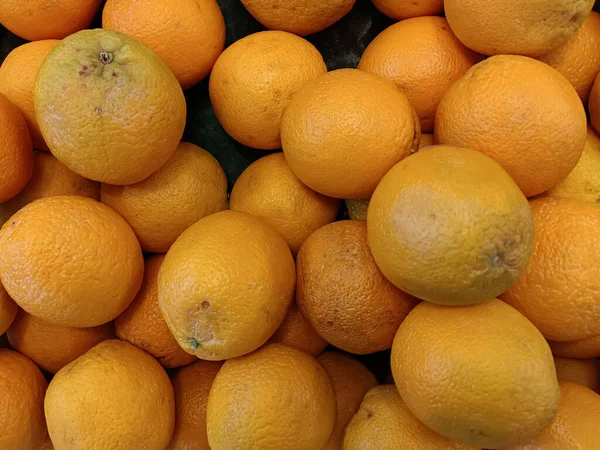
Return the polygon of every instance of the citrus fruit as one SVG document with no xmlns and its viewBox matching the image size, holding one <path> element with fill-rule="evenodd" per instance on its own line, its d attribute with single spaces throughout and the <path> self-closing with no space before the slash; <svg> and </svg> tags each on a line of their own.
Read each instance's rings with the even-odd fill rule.
<svg viewBox="0 0 600 450">
<path fill-rule="evenodd" d="M 389 27 L 379 34 L 367 47 L 360 60 L 358 68 L 387 78 L 394 82 L 399 89 L 403 91 L 419 118 L 422 132 L 432 132 L 437 107 L 445 91 L 472 66 L 482 60 L 482 56 L 465 47 L 455 36 L 445 18 L 428 16 L 404 20 Z"/>
<path fill-rule="evenodd" d="M 0 401 L 2 405 L 0 412 L 0 447 L 4 450 L 36 450 L 42 447 L 48 440 L 48 434 L 43 409 L 44 396 L 48 385 L 42 373 L 32 361 L 19 353 L 5 349 L 0 349 Z"/>
<path fill-rule="evenodd" d="M 591 338 L 577 341 L 565 342 L 548 341 L 554 355 L 563 357 L 574 358 L 596 358 L 600 357 L 600 334 Z"/>
<path fill-rule="evenodd" d="M 230 198 L 230 209 L 242 211 L 262 218 L 276 229 L 287 241 L 294 256 L 308 236 L 321 227 L 335 220 L 340 206 L 340 201 L 325 196 L 314 191 L 302 183 L 292 172 L 283 153 L 279 152 L 259 159 L 253 163 L 243 172 L 234 185 Z"/>
<path fill-rule="evenodd" d="M 19 308 L 9 296 L 4 288 L 0 282 L 0 335 L 2 335 L 8 328 L 14 320 Z"/>
<path fill-rule="evenodd" d="M 389 17 L 396 20 L 402 20 L 415 17 L 438 15 L 442 13 L 444 9 L 444 0 L 414 0 L 410 1 L 404 0 L 372 0 L 377 9 L 384 14 Z"/>
<path fill-rule="evenodd" d="M 383 385 L 374 387 L 367 392 L 362 401 L 359 409 L 347 424 L 344 435 L 343 450 L 395 450 L 400 448 L 410 450 L 475 450 L 471 447 L 451 441 L 426 427 L 409 411 L 394 385 Z"/>
<path fill-rule="evenodd" d="M 576 359 L 559 357 L 555 357 L 555 365 L 557 372 L 557 377 L 559 381 L 570 381 L 587 387 L 597 392 L 600 391 L 600 361 L 596 359 Z"/>
<path fill-rule="evenodd" d="M 233 448 L 243 450 L 260 448 L 293 450 L 320 449 L 325 445 L 334 428 L 336 413 L 336 401 L 334 389 L 325 370 L 312 356 L 284 344 L 268 344 L 253 353 L 226 361 L 214 380 L 210 393 L 206 412 L 208 440 L 212 450 L 229 450 Z"/>
<path fill-rule="evenodd" d="M 400 327 L 393 343 L 391 362 L 394 379 L 399 392 L 408 409 L 426 426 L 448 438 L 473 446 L 487 448 L 502 448 L 527 442 L 551 424 L 559 407 L 560 394 L 552 355 L 548 345 L 539 331 L 518 311 L 499 300 L 495 299 L 483 304 L 455 307 L 443 306 L 424 302 L 414 308 Z"/>
<path fill-rule="evenodd" d="M 532 257 L 528 266 L 523 275 L 513 287 L 503 295 L 502 299 L 522 312 L 542 333 L 548 339 L 558 341 L 573 341 L 591 338 L 600 334 L 600 298 L 597 294 L 600 284 L 600 255 L 597 250 L 600 243 L 600 237 L 596 231 L 600 225 L 600 208 L 595 204 L 574 200 L 550 198 L 540 198 L 531 202 L 531 208 L 535 225 L 535 234 Z"/>
<path fill-rule="evenodd" d="M 173 437 L 166 450 L 210 450 L 206 427 L 206 408 L 211 387 L 214 379 L 222 366 L 222 362 L 206 361 L 196 361 L 196 362 L 177 371 L 172 379 L 175 397 L 176 415 Z"/>
<path fill-rule="evenodd" d="M 127 341 L 145 351 L 155 358 L 166 368 L 174 368 L 186 365 L 193 362 L 198 358 L 185 352 L 179 345 L 169 330 L 160 311 L 158 303 L 157 280 L 159 271 L 165 255 L 154 255 L 146 259 L 144 278 L 142 285 L 136 297 L 124 312 L 116 318 L 114 323 L 116 333 L 119 339 Z"/>
<path fill-rule="evenodd" d="M 132 230 L 118 214 L 108 207 L 92 199 L 78 196 L 54 196 L 36 200 L 17 212 L 2 228 L 0 235 L 0 278 L 7 291 L 17 304 L 27 312 L 51 324 L 74 327 L 89 327 L 103 324 L 115 318 L 126 308 L 136 295 L 143 277 L 143 259 L 140 247 Z"/>
<path fill-rule="evenodd" d="M 43 40 L 23 44 L 10 52 L 0 67 L 0 93 L 4 94 L 21 112 L 29 129 L 34 147 L 43 150 L 48 150 L 40 130 L 35 115 L 33 94 L 35 78 L 43 61 L 50 51 L 58 44 L 59 40 Z"/>
<path fill-rule="evenodd" d="M 271 337 L 269 342 L 282 343 L 294 347 L 313 356 L 321 354 L 328 344 L 324 339 L 320 337 L 311 325 L 299 311 L 295 302 L 293 302 L 288 311 L 281 325 Z"/>
<path fill-rule="evenodd" d="M 259 149 L 275 149 L 281 147 L 280 130 L 281 117 L 292 97 L 305 83 L 326 73 L 327 69 L 320 52 L 309 42 L 290 33 L 279 31 L 266 31 L 249 35 L 235 42 L 224 51 L 216 62 L 210 75 L 209 86 L 210 100 L 217 118 L 227 133 L 242 144 Z"/>
<path fill-rule="evenodd" d="M 106 340 L 60 370 L 51 381 L 46 394 L 44 405 L 49 434 L 56 450 L 79 448 L 93 450 L 108 449 L 121 450 L 139 448 L 151 450 L 164 450 L 169 442 L 173 433 L 175 414 L 173 387 L 166 372 L 154 358 L 129 343 L 117 340 Z"/>
<path fill-rule="evenodd" d="M 431 133 L 422 133 L 418 148 L 419 150 L 426 147 L 434 145 L 434 135 Z"/>
<path fill-rule="evenodd" d="M 256 349 L 265 343 L 282 323 L 292 300 L 295 282 L 295 265 L 289 249 L 283 237 L 261 219 L 239 211 L 224 211 L 201 219 L 185 231 L 176 241 L 168 252 L 159 272 L 158 285 L 159 306 L 169 328 L 182 348 L 189 353 L 208 360 L 221 360 L 243 355 Z"/>
<path fill-rule="evenodd" d="M 512 177 L 527 197 L 539 194 L 555 186 L 572 171 L 581 156 L 584 147 L 587 126 L 584 108 L 573 86 L 558 71 L 539 61 L 521 56 L 501 55 L 489 58 L 475 65 L 446 91 L 438 106 L 435 123 L 435 139 L 437 143 L 465 146 L 483 152 L 498 162 Z"/>
<path fill-rule="evenodd" d="M 131 184 L 139 182 L 157 170 L 173 155 L 182 135 L 186 118 L 186 104 L 180 85 L 165 63 L 143 43 L 118 32 L 110 30 L 83 30 L 66 38 L 52 49 L 40 67 L 35 81 L 34 98 L 36 117 L 46 143 L 55 157 L 76 173 L 92 180 L 114 184 Z"/>
<path fill-rule="evenodd" d="M 302 36 L 324 30 L 339 20 L 351 10 L 356 0 L 328 0 L 321 2 L 316 2 L 309 0 L 242 0 L 243 4 L 253 17 L 268 29 L 287 31 Z"/>
<path fill-rule="evenodd" d="M 364 396 L 370 389 L 378 385 L 376 378 L 365 366 L 353 358 L 343 353 L 334 351 L 329 351 L 320 355 L 317 360 L 323 367 L 332 383 L 336 395 L 337 411 L 335 426 L 334 430 L 330 437 L 328 442 L 322 450 L 336 450 L 342 448 L 342 443 L 343 431 L 347 423 L 357 411 Z"/>
<path fill-rule="evenodd" d="M 349 218 L 352 220 L 367 220 L 367 213 L 370 200 L 368 197 L 364 199 L 346 199 L 345 202 Z"/>
<path fill-rule="evenodd" d="M 140 40 L 150 47 L 167 65 L 177 78 L 184 89 L 191 87 L 207 75 L 222 51 L 225 43 L 225 23 L 219 6 L 215 0 L 148 0 L 141 2 L 134 0 L 108 0 L 103 8 L 102 25 L 104 29 L 115 30 Z"/>
<path fill-rule="evenodd" d="M 32 360 L 44 371 L 53 374 L 101 342 L 115 337 L 114 328 L 112 322 L 94 327 L 82 328 L 67 327 L 58 325 L 53 325 L 25 312 L 20 310 L 11 326 L 7 331 L 7 335 L 12 347 Z"/>
<path fill-rule="evenodd" d="M 47 39 L 63 39 L 69 35 L 88 27 L 101 4 L 101 0 L 62 0 L 58 1 L 38 0 L 3 0 L 0 4 L 0 23 L 13 33 L 27 40 L 33 41 Z"/>
<path fill-rule="evenodd" d="M 419 298 L 441 304 L 463 305 L 482 302 L 493 298 L 512 286 L 524 271 L 530 257 L 534 232 L 533 222 L 528 202 L 509 175 L 492 159 L 472 149 L 449 146 L 434 146 L 420 151 L 400 162 L 386 174 L 371 198 L 367 220 L 369 243 L 375 261 L 385 276 L 397 287 Z"/>
<path fill-rule="evenodd" d="M 600 73 L 599 73 L 593 85 L 589 100 L 589 105 L 590 121 L 596 132 L 600 133 Z"/>
<path fill-rule="evenodd" d="M 445 14 L 454 32 L 466 46 L 484 55 L 513 54 L 531 56 L 541 56 L 561 46 L 574 35 L 591 11 L 595 0 L 513 0 L 499 3 L 492 0 L 444 0 Z"/>
<path fill-rule="evenodd" d="M 364 221 L 346 220 L 327 225 L 312 234 L 301 248 L 297 258 L 297 275 L 296 300 L 300 311 L 321 337 L 339 349 L 358 354 L 368 354 L 390 348 L 397 329 L 416 302 L 414 298 L 393 286 L 378 269 L 371 254 L 367 240 L 367 226 Z"/>
<path fill-rule="evenodd" d="M 419 122 L 405 95 L 390 81 L 382 77 L 356 69 L 338 69 L 305 84 L 293 97 L 284 113 L 281 125 L 282 147 L 289 165 L 297 177 L 309 187 L 322 194 L 337 198 L 365 198 L 370 196 L 382 177 L 394 164 L 410 154 L 418 145 L 420 134 Z"/>
<path fill-rule="evenodd" d="M 117 186 L 109 184 L 102 184 L 101 193 L 101 201 L 115 210 L 129 223 L 139 240 L 143 250 L 148 252 L 165 253 L 182 232 L 203 217 L 224 209 L 227 196 L 227 182 L 225 174 L 216 159 L 205 150 L 193 144 L 182 142 L 167 163 L 143 181 L 127 186 Z"/>
</svg>

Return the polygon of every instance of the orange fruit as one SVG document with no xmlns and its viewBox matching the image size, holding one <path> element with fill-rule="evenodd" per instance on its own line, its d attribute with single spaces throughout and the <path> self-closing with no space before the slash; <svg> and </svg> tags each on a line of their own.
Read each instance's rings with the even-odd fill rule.
<svg viewBox="0 0 600 450">
<path fill-rule="evenodd" d="M 573 341 L 591 338 L 600 334 L 600 297 L 596 294 L 600 286 L 600 255 L 597 251 L 600 241 L 600 237 L 596 231 L 600 226 L 600 208 L 595 204 L 573 200 L 549 198 L 541 198 L 531 202 L 531 208 L 535 225 L 535 235 L 532 257 L 528 266 L 523 275 L 513 287 L 503 295 L 502 299 L 519 310 L 532 321 L 547 339 L 558 341 Z"/>
<path fill-rule="evenodd" d="M 370 198 L 366 198 L 364 199 L 346 199 L 345 202 L 349 218 L 352 220 L 367 220 L 367 214 Z"/>
<path fill-rule="evenodd" d="M 127 341 L 145 351 L 155 358 L 166 368 L 174 368 L 186 365 L 193 362 L 198 358 L 185 352 L 179 345 L 171 333 L 160 311 L 158 303 L 157 280 L 159 271 L 165 255 L 154 255 L 146 259 L 144 278 L 142 285 L 136 297 L 124 312 L 115 319 L 115 330 L 119 339 Z"/>
<path fill-rule="evenodd" d="M 566 43 L 576 32 L 585 20 L 594 5 L 594 0 L 512 0 L 508 3 L 491 0 L 444 0 L 445 14 L 454 32 L 467 47 L 486 55 L 509 54 L 525 55 L 534 57 L 544 55 Z"/>
<path fill-rule="evenodd" d="M 165 253 L 182 232 L 201 218 L 224 209 L 227 196 L 227 182 L 225 174 L 216 159 L 205 150 L 191 143 L 181 142 L 173 155 L 165 165 L 144 180 L 133 185 L 121 186 L 102 184 L 101 193 L 101 201 L 115 210 L 129 223 L 139 240 L 143 250 L 148 252 Z"/>
<path fill-rule="evenodd" d="M 243 4 L 253 17 L 268 29 L 281 30 L 303 36 L 317 32 L 329 27 L 346 15 L 353 7 L 355 0 L 327 0 L 323 2 L 316 2 L 309 0 L 242 0 Z"/>
<path fill-rule="evenodd" d="M 596 358 L 600 357 L 600 335 L 591 338 L 577 341 L 565 342 L 548 341 L 554 355 L 563 357 L 574 358 Z"/>
<path fill-rule="evenodd" d="M 343 431 L 347 423 L 357 411 L 364 396 L 370 389 L 378 385 L 376 378 L 365 366 L 353 358 L 341 352 L 329 351 L 320 355 L 317 360 L 324 368 L 332 383 L 336 395 L 337 411 L 335 426 L 334 430 L 327 444 L 322 450 L 336 450 L 342 448 Z"/>
<path fill-rule="evenodd" d="M 48 323 L 38 318 L 20 310 L 11 326 L 7 331 L 7 335 L 12 347 L 32 360 L 44 371 L 53 374 L 104 340 L 114 338 L 114 328 L 112 322 L 94 327 L 82 328 L 67 327 Z"/>
<path fill-rule="evenodd" d="M 118 214 L 108 207 L 92 199 L 78 196 L 54 196 L 36 200 L 17 212 L 2 228 L 0 235 L 0 278 L 9 295 L 27 312 L 51 324 L 74 327 L 88 327 L 100 325 L 112 320 L 126 308 L 136 295 L 143 277 L 143 256 L 139 245 L 132 230 Z"/>
<path fill-rule="evenodd" d="M 445 91 L 472 66 L 481 60 L 482 56 L 465 47 L 455 36 L 445 18 L 428 16 L 404 20 L 389 27 L 379 34 L 367 47 L 360 60 L 358 68 L 387 78 L 394 82 L 399 89 L 403 91 L 419 118 L 422 131 L 432 133 L 437 107 Z"/>
<path fill-rule="evenodd" d="M 292 99 L 284 113 L 281 125 L 282 147 L 289 165 L 297 177 L 309 187 L 325 195 L 337 198 L 365 198 L 370 196 L 382 177 L 394 164 L 410 154 L 418 145 L 420 137 L 420 127 L 414 111 L 404 94 L 390 81 L 379 76 L 355 69 L 338 69 L 305 84 Z"/>
<path fill-rule="evenodd" d="M 599 73 L 593 85 L 592 90 L 590 94 L 588 108 L 589 106 L 590 120 L 592 125 L 596 131 L 596 132 L 600 133 L 600 73 Z"/>
<path fill-rule="evenodd" d="M 0 349 L 0 401 L 2 405 L 0 409 L 0 447 L 4 450 L 38 450 L 49 440 L 43 410 L 44 396 L 48 385 L 42 373 L 32 361 L 19 353 L 5 349 Z"/>
<path fill-rule="evenodd" d="M 410 1 L 404 0 L 372 0 L 374 5 L 380 12 L 393 19 L 398 20 L 402 20 L 416 17 L 437 15 L 443 13 L 444 7 L 444 0 L 414 0 Z"/>
<path fill-rule="evenodd" d="M 94 29 L 81 31 L 63 40 L 51 50 L 38 71 L 34 89 L 34 103 L 37 120 L 44 138 L 53 155 L 74 172 L 92 180 L 114 184 L 132 184 L 141 181 L 160 168 L 172 155 L 180 142 L 186 119 L 186 104 L 180 85 L 165 63 L 143 43 L 125 35 L 111 30 Z"/>
<path fill-rule="evenodd" d="M 421 139 L 419 143 L 419 150 L 426 147 L 434 145 L 434 135 L 431 133 L 422 133 L 421 135 Z"/>
<path fill-rule="evenodd" d="M 33 41 L 47 39 L 63 39 L 69 35 L 88 27 L 101 4 L 101 0 L 64 0 L 48 2 L 48 0 L 28 0 L 24 2 L 20 0 L 3 0 L 0 4 L 0 23 L 13 33 L 27 40 Z"/>
<path fill-rule="evenodd" d="M 152 357 L 129 343 L 117 340 L 106 340 L 60 370 L 51 381 L 46 394 L 44 408 L 50 436 L 56 450 L 64 450 L 77 448 L 93 450 L 110 448 L 116 450 L 143 448 L 149 450 L 164 450 L 171 439 L 174 427 L 175 412 L 173 388 L 168 376 L 160 364 Z"/>
<path fill-rule="evenodd" d="M 561 402 L 557 416 L 552 425 L 525 445 L 517 446 L 507 450 L 570 450 L 597 449 L 600 443 L 597 431 L 598 418 L 600 414 L 600 395 L 585 387 L 571 382 L 560 382 Z"/>
<path fill-rule="evenodd" d="M 287 244 L 281 235 L 259 218 L 239 211 L 223 211 L 201 219 L 185 231 L 176 241 L 168 252 L 159 272 L 158 285 L 159 306 L 170 330 L 185 351 L 206 360 L 221 360 L 243 355 L 256 349 L 265 343 L 282 323 L 292 300 L 295 282 L 295 265 Z"/>
<path fill-rule="evenodd" d="M 524 270 L 531 255 L 534 227 L 528 202 L 514 182 L 498 164 L 486 156 L 471 149 L 448 146 L 434 146 L 420 151 L 400 162 L 386 174 L 371 198 L 367 221 L 369 243 L 375 261 L 385 276 L 397 287 L 419 298 L 441 304 L 463 305 L 483 302 L 503 292 L 515 283 Z"/>
<path fill-rule="evenodd" d="M 50 51 L 58 44 L 59 40 L 43 40 L 23 44 L 10 52 L 0 67 L 0 93 L 4 94 L 21 112 L 29 129 L 34 147 L 43 150 L 48 150 L 40 130 L 35 115 L 33 94 L 35 78 L 43 61 Z"/>
<path fill-rule="evenodd" d="M 9 327 L 15 318 L 19 308 L 9 296 L 4 288 L 0 282 L 0 335 L 2 335 Z"/>
<path fill-rule="evenodd" d="M 527 442 L 551 424 L 559 407 L 560 395 L 553 358 L 549 347 L 540 332 L 519 311 L 496 299 L 486 303 L 461 307 L 436 305 L 425 301 L 415 307 L 399 328 L 392 347 L 391 364 L 396 387 L 409 410 L 426 426 L 448 438 L 473 446 L 487 448 L 502 448 Z"/>
<path fill-rule="evenodd" d="M 280 126 L 283 113 L 293 96 L 305 83 L 326 73 L 327 69 L 320 53 L 311 43 L 293 34 L 280 31 L 266 31 L 249 35 L 235 42 L 224 51 L 216 62 L 210 75 L 209 86 L 210 100 L 217 118 L 227 133 L 242 144 L 259 149 L 276 149 L 281 147 Z"/>
<path fill-rule="evenodd" d="M 196 362 L 177 371 L 172 379 L 175 397 L 176 415 L 173 437 L 166 450 L 210 450 L 206 427 L 206 409 L 210 390 L 215 377 L 222 366 L 222 362 L 204 361 L 196 361 Z"/>
<path fill-rule="evenodd" d="M 300 247 L 309 235 L 321 227 L 335 220 L 339 210 L 340 202 L 316 192 L 304 185 L 292 172 L 282 152 L 260 158 L 249 166 L 240 176 L 233 187 L 230 198 L 230 209 L 242 211 L 260 217 L 275 228 L 287 241 L 293 254 L 296 255 Z"/>
<path fill-rule="evenodd" d="M 17 195 L 4 203 L 0 203 L 0 225 L 5 223 L 16 212 L 36 199 L 60 195 L 75 195 L 92 198 L 96 200 L 100 200 L 100 184 L 76 174 L 62 164 L 48 152 L 33 151 L 33 170 L 31 179 Z"/>
<path fill-rule="evenodd" d="M 600 47 L 600 14 L 593 10 L 572 38 L 567 41 L 564 45 L 542 56 L 540 60 L 555 68 L 569 80 L 576 90 L 584 104 L 587 104 L 591 89 L 595 79 L 600 70 L 600 55 L 594 50 Z"/>
<path fill-rule="evenodd" d="M 368 354 L 390 348 L 395 334 L 400 324 L 416 303 L 414 298 L 393 286 L 383 275 L 377 267 L 369 249 L 367 238 L 367 224 L 363 221 L 347 220 L 333 223 L 325 226 L 314 233 L 306 240 L 297 257 L 297 276 L 296 299 L 300 311 L 320 336 L 339 349 L 358 354 Z"/>
<path fill-rule="evenodd" d="M 503 55 L 488 58 L 470 69 L 446 91 L 437 109 L 435 125 L 435 141 L 439 143 L 470 147 L 486 154 L 502 165 L 528 197 L 539 194 L 557 185 L 573 170 L 580 158 L 585 144 L 587 121 L 583 106 L 573 86 L 558 71 L 539 61 L 521 56 Z"/>
<path fill-rule="evenodd" d="M 124 33 L 145 43 L 164 61 L 177 78 L 184 89 L 191 87 L 207 75 L 222 51 L 225 43 L 225 23 L 219 6 L 215 0 L 148 0 L 141 2 L 134 0 L 108 0 L 104 7 L 102 17 L 102 27 Z"/>
<path fill-rule="evenodd" d="M 281 344 L 269 344 L 250 354 L 226 361 L 214 381 L 209 396 L 206 415 L 208 438 L 211 450 L 246 450 L 259 448 L 295 450 L 320 449 L 325 445 L 334 428 L 336 416 L 336 401 L 334 389 L 325 370 L 313 357 L 292 347 Z"/>
<path fill-rule="evenodd" d="M 398 449 L 417 450 L 474 450 L 472 447 L 451 441 L 426 427 L 409 411 L 394 385 L 381 385 L 371 389 L 366 393 L 358 411 L 347 424 L 344 435 L 343 444 L 343 450 L 394 450 Z"/>
<path fill-rule="evenodd" d="M 570 381 L 587 387 L 597 392 L 600 390 L 600 361 L 597 359 L 577 359 L 558 357 L 554 357 L 558 381 Z"/>
<path fill-rule="evenodd" d="M 313 356 L 317 356 L 322 353 L 329 343 L 320 337 L 308 321 L 302 316 L 295 302 L 291 306 L 281 325 L 271 337 L 269 342 L 282 343 L 294 347 Z"/>
</svg>

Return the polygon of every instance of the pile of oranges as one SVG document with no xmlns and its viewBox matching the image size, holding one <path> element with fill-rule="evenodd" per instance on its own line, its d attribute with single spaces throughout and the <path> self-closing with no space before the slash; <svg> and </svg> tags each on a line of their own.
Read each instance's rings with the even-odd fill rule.
<svg viewBox="0 0 600 450">
<path fill-rule="evenodd" d="M 395 22 L 369 43 L 356 66 L 329 70 L 320 52 L 306 37 L 338 23 L 355 7 L 355 0 L 239 0 L 265 30 L 245 36 L 225 48 L 227 24 L 216 0 L 1 0 L 0 25 L 28 42 L 13 49 L 0 69 L 0 450 L 314 450 L 477 449 L 600 450 L 600 14 L 592 11 L 594 0 L 372 0 L 374 7 Z M 213 112 L 228 135 L 260 156 L 236 180 L 229 178 L 210 150 L 182 140 L 193 86 L 206 78 Z M 364 364 L 371 356 L 386 363 L 375 368 Z M 101 17 L 102 28 L 90 28 L 94 17 Z"/>
</svg>

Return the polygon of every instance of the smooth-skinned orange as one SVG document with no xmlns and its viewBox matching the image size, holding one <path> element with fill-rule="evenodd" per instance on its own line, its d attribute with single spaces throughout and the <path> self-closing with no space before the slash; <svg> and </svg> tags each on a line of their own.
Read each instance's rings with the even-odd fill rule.
<svg viewBox="0 0 600 450">
<path fill-rule="evenodd" d="M 15 318 L 19 309 L 17 305 L 9 296 L 4 288 L 0 282 L 0 335 L 4 334 L 4 333 L 9 327 Z"/>
<path fill-rule="evenodd" d="M 402 20 L 415 17 L 438 15 L 442 13 L 444 9 L 443 0 L 372 0 L 376 8 L 385 15 L 396 20 Z"/>
<path fill-rule="evenodd" d="M 595 80 L 590 94 L 588 108 L 589 106 L 590 121 L 596 132 L 600 134 L 600 72 Z"/>
<path fill-rule="evenodd" d="M 581 359 L 558 357 L 555 356 L 554 358 L 558 381 L 570 381 L 587 387 L 595 392 L 600 393 L 600 361 L 596 359 Z"/>
<path fill-rule="evenodd" d="M 577 341 L 558 342 L 549 340 L 549 344 L 552 350 L 554 355 L 563 357 L 584 359 L 589 358 L 596 358 L 600 357 L 600 334 L 591 338 Z"/>
<path fill-rule="evenodd" d="M 300 312 L 295 301 L 293 302 L 288 311 L 288 312 L 281 325 L 270 338 L 269 342 L 285 344 L 296 348 L 315 357 L 322 353 L 328 344 L 314 329 L 310 323 L 304 317 Z"/>
</svg>

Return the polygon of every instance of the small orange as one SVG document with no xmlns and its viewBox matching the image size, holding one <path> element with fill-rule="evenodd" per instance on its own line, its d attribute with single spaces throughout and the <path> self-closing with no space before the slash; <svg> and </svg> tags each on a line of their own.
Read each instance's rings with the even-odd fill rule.
<svg viewBox="0 0 600 450">
<path fill-rule="evenodd" d="M 595 81 L 590 94 L 589 103 L 588 108 L 589 106 L 590 120 L 592 125 L 596 131 L 596 132 L 600 133 L 600 72 Z"/>
<path fill-rule="evenodd" d="M 597 392 L 600 392 L 600 361 L 597 359 L 574 359 L 572 358 L 554 357 L 558 381 L 568 381 L 577 383 Z"/>
<path fill-rule="evenodd" d="M 261 158 L 253 163 L 243 172 L 234 185 L 230 198 L 230 209 L 242 211 L 260 217 L 275 228 L 287 241 L 293 254 L 296 255 L 300 247 L 309 235 L 321 227 L 335 220 L 340 206 L 339 200 L 330 198 L 316 192 L 304 185 L 292 172 L 283 153 L 280 152 Z"/>
<path fill-rule="evenodd" d="M 577 341 L 565 342 L 548 341 L 554 355 L 569 358 L 579 358 L 583 359 L 590 358 L 596 358 L 600 357 L 600 335 L 591 338 Z"/>
<path fill-rule="evenodd" d="M 284 113 L 281 125 L 282 147 L 289 165 L 297 177 L 309 187 L 325 195 L 336 198 L 366 198 L 370 196 L 385 173 L 395 164 L 417 148 L 420 137 L 420 128 L 418 119 L 406 96 L 390 81 L 382 77 L 356 69 L 338 69 L 307 83 L 296 93 Z"/>
<path fill-rule="evenodd" d="M 402 20 L 415 17 L 437 15 L 442 13 L 444 9 L 443 0 L 372 0 L 376 8 L 385 15 L 396 20 Z"/>
<path fill-rule="evenodd" d="M 367 47 L 360 60 L 358 68 L 362 70 L 380 75 L 393 81 L 405 94 L 420 120 L 421 130 L 428 133 L 432 132 L 438 104 L 446 90 L 472 66 L 482 60 L 482 56 L 465 47 L 455 36 L 445 18 L 428 16 L 404 20 L 389 27 L 379 34 Z"/>
<path fill-rule="evenodd" d="M 272 336 L 269 342 L 282 343 L 294 347 L 315 357 L 322 353 L 328 344 L 324 339 L 319 336 L 309 322 L 302 315 L 298 309 L 295 301 L 291 306 L 282 324 Z"/>
<path fill-rule="evenodd" d="M 9 296 L 4 288 L 0 282 L 0 335 L 2 335 L 8 328 L 11 324 L 15 318 L 19 309 L 17 305 Z"/>
<path fill-rule="evenodd" d="M 421 139 L 419 143 L 419 150 L 426 147 L 434 145 L 434 135 L 431 133 L 422 133 L 421 135 Z"/>
<path fill-rule="evenodd" d="M 7 331 L 8 338 L 13 348 L 31 359 L 44 371 L 53 374 L 104 340 L 114 338 L 114 328 L 112 322 L 94 327 L 84 328 L 78 328 L 53 325 L 20 310 L 13 323 Z"/>
<path fill-rule="evenodd" d="M 174 368 L 186 365 L 193 362 L 198 358 L 185 352 L 179 345 L 169 330 L 161 313 L 158 304 L 157 277 L 165 255 L 155 255 L 146 259 L 144 278 L 141 288 L 136 297 L 126 310 L 114 320 L 116 335 L 121 339 L 129 342 L 145 351 L 155 358 L 166 368 Z"/>
<path fill-rule="evenodd" d="M 102 21 L 103 28 L 118 31 L 140 40 L 150 47 L 157 55 L 163 59 L 177 78 L 184 89 L 191 87 L 207 75 L 222 51 L 225 43 L 225 23 L 218 3 L 214 0 L 146 0 L 142 2 L 135 0 L 108 0 L 103 8 Z"/>
<path fill-rule="evenodd" d="M 346 199 L 345 204 L 347 209 L 348 215 L 351 220 L 366 220 L 367 218 L 368 207 L 370 202 L 369 197 L 364 199 Z"/>
<path fill-rule="evenodd" d="M 48 150 L 35 116 L 33 94 L 35 78 L 43 61 L 50 51 L 58 44 L 59 40 L 43 40 L 27 43 L 16 48 L 10 52 L 0 67 L 0 93 L 4 94 L 13 104 L 19 108 L 28 125 L 34 147 L 41 150 Z"/>
</svg>

